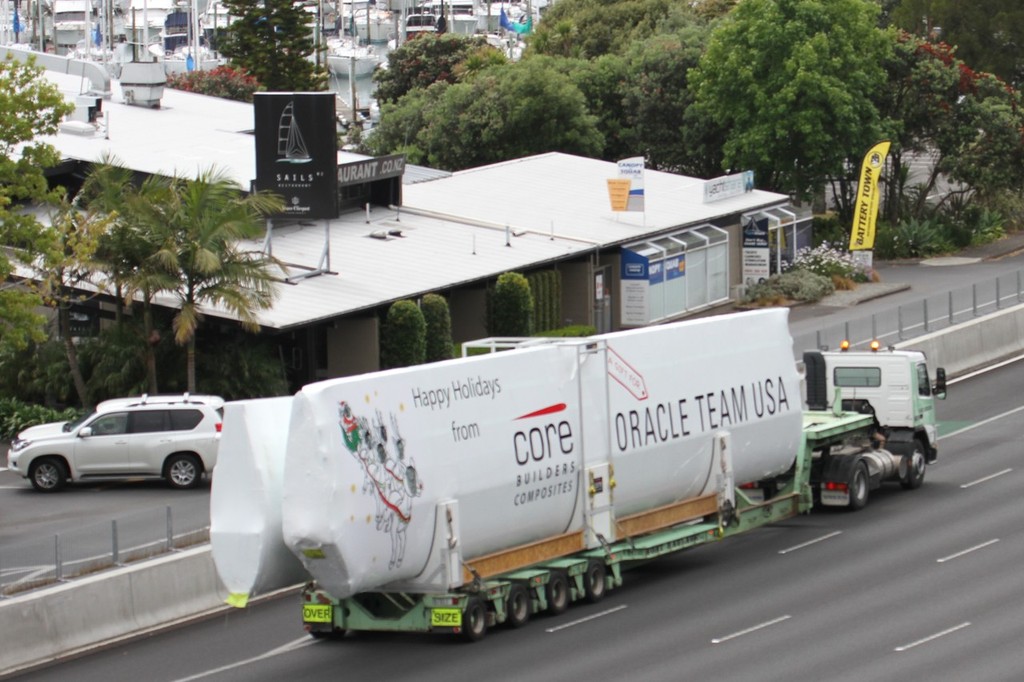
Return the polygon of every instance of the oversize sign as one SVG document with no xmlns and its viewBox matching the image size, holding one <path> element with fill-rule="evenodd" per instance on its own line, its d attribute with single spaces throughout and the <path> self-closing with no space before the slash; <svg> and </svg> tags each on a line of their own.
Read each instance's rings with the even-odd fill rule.
<svg viewBox="0 0 1024 682">
<path fill-rule="evenodd" d="M 318 93 L 256 93 L 254 99 L 256 146 L 256 189 L 281 195 L 285 202 L 283 216 L 302 218 L 337 218 L 338 173 L 335 98 L 334 92 Z"/>
</svg>

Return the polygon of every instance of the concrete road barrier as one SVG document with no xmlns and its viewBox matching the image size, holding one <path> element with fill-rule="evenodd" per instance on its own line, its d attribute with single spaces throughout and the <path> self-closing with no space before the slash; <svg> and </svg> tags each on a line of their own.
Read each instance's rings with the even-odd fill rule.
<svg viewBox="0 0 1024 682">
<path fill-rule="evenodd" d="M 0 601 L 0 630 L 3 634 L 3 644 L 0 648 L 0 675 L 43 663 L 158 626 L 163 626 L 225 607 L 223 601 L 227 594 L 217 577 L 209 545 L 204 545 L 7 599 Z"/>
<path fill-rule="evenodd" d="M 1024 352 L 1024 304 L 1009 308 L 897 344 L 897 348 L 911 348 L 924 351 L 928 359 L 930 368 L 944 367 L 949 377 L 954 378 Z"/>
</svg>

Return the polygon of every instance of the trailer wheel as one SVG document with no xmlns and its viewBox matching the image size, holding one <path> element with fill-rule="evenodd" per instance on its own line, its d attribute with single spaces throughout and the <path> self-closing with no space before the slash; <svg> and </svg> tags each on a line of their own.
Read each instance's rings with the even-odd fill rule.
<svg viewBox="0 0 1024 682">
<path fill-rule="evenodd" d="M 546 593 L 549 613 L 553 615 L 557 615 L 566 611 L 568 607 L 570 599 L 569 592 L 569 585 L 567 575 L 561 571 L 552 571 L 546 587 Z"/>
<path fill-rule="evenodd" d="M 867 505 L 869 493 L 868 476 L 866 466 L 862 463 L 858 463 L 854 468 L 849 484 L 849 511 L 857 511 L 862 509 Z"/>
<path fill-rule="evenodd" d="M 521 627 L 527 623 L 531 614 L 531 600 L 528 588 L 524 585 L 519 583 L 513 583 L 510 588 L 507 603 L 507 616 L 506 623 L 513 628 L 517 628 Z"/>
<path fill-rule="evenodd" d="M 589 561 L 585 575 L 585 590 L 586 600 L 591 603 L 595 603 L 601 601 L 604 597 L 606 593 L 606 569 L 603 562 L 596 560 Z"/>
<path fill-rule="evenodd" d="M 486 609 L 482 600 L 478 597 L 473 597 L 468 602 L 463 613 L 463 625 L 462 634 L 469 641 L 474 642 L 482 640 L 485 636 L 487 631 L 487 618 Z"/>
<path fill-rule="evenodd" d="M 920 440 L 914 439 L 911 452 L 903 455 L 901 466 L 901 478 L 900 483 L 903 488 L 908 490 L 920 488 L 924 481 L 926 469 L 926 460 Z"/>
</svg>

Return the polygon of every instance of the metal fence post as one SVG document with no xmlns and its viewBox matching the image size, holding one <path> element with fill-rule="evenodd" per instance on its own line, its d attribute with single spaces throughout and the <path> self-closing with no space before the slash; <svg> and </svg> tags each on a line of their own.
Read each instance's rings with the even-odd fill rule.
<svg viewBox="0 0 1024 682">
<path fill-rule="evenodd" d="M 972 314 L 975 318 L 977 315 L 977 285 L 972 283 Z"/>
<path fill-rule="evenodd" d="M 954 307 L 953 292 L 951 289 L 948 294 L 948 313 L 949 325 L 952 326 L 954 325 Z"/>
<path fill-rule="evenodd" d="M 903 320 L 902 311 L 902 306 L 897 306 L 897 332 L 898 340 L 902 341 L 904 338 Z"/>
<path fill-rule="evenodd" d="M 168 552 L 174 550 L 173 539 L 172 511 L 170 506 L 166 506 L 166 523 L 167 541 L 166 546 Z"/>
<path fill-rule="evenodd" d="M 928 304 L 927 297 L 923 301 L 923 312 L 924 328 L 925 332 L 929 332 L 929 325 Z"/>
<path fill-rule="evenodd" d="M 850 324 L 847 320 L 844 324 L 844 340 L 850 341 Z"/>
<path fill-rule="evenodd" d="M 63 581 L 63 575 L 60 545 L 60 536 L 58 534 L 53 537 L 55 542 L 54 547 L 55 557 L 54 561 L 55 569 L 55 579 L 58 583 Z"/>
<path fill-rule="evenodd" d="M 1022 293 L 1022 271 L 1018 270 L 1016 274 L 1017 290 L 1017 299 L 1019 303 L 1021 301 Z"/>
<path fill-rule="evenodd" d="M 822 335 L 820 329 L 816 331 L 816 344 L 815 348 L 819 350 L 822 349 Z"/>
<path fill-rule="evenodd" d="M 117 566 L 121 565 L 119 559 L 119 548 L 117 526 L 117 520 L 115 519 L 111 521 L 112 531 L 112 561 L 113 565 Z"/>
<path fill-rule="evenodd" d="M 1001 279 L 997 276 L 995 281 L 996 295 L 996 309 L 999 310 L 1001 309 Z"/>
</svg>

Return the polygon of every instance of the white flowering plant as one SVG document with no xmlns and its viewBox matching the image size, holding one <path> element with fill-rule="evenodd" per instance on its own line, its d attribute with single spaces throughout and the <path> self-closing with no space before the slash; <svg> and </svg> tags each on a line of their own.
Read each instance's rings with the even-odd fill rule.
<svg viewBox="0 0 1024 682">
<path fill-rule="evenodd" d="M 871 279 L 869 274 L 859 264 L 855 263 L 851 253 L 828 242 L 824 242 L 815 248 L 806 247 L 798 250 L 793 260 L 785 265 L 784 270 L 803 270 L 834 279 L 838 278 L 859 282 L 867 282 Z"/>
</svg>

